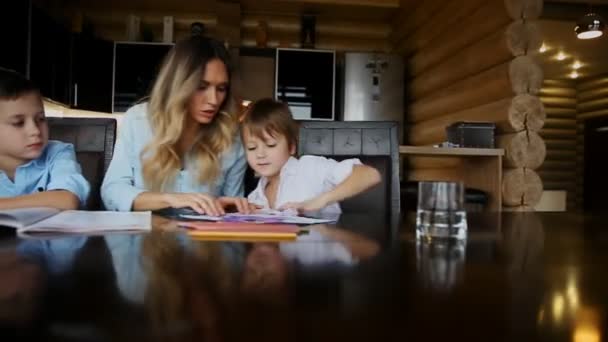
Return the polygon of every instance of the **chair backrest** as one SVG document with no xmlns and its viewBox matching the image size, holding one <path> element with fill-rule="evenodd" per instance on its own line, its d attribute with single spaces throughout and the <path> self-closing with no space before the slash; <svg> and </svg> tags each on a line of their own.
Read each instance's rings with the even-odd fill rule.
<svg viewBox="0 0 608 342">
<path fill-rule="evenodd" d="M 325 156 L 337 159 L 344 159 L 350 157 L 357 157 L 365 164 L 375 167 L 380 171 L 383 179 L 382 183 L 364 193 L 340 203 L 344 212 L 361 212 L 383 210 L 388 214 L 400 212 L 399 158 L 398 123 L 390 121 L 353 121 L 339 122 L 317 121 L 302 121 L 300 128 L 300 138 L 298 146 L 298 155 L 304 155 L 308 154 Z"/>
<path fill-rule="evenodd" d="M 91 186 L 91 192 L 87 204 L 87 209 L 94 210 L 99 210 L 103 208 L 100 196 L 100 189 L 103 178 L 112 158 L 115 141 L 117 123 L 115 119 L 109 118 L 48 118 L 49 126 L 49 135 L 50 139 L 57 140 L 73 144 L 75 148 L 77 160 L 81 165 L 84 177 L 88 180 Z"/>
</svg>

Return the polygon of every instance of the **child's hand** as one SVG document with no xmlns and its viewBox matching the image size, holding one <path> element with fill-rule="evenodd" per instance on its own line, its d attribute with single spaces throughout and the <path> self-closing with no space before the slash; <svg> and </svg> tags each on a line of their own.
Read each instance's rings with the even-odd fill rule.
<svg viewBox="0 0 608 342">
<path fill-rule="evenodd" d="M 248 202 L 246 198 L 240 197 L 221 197 L 218 199 L 223 208 L 227 207 L 232 206 L 236 207 L 237 212 L 245 214 L 249 214 L 256 210 L 260 208 L 260 207 L 254 204 Z"/>
<path fill-rule="evenodd" d="M 317 211 L 325 207 L 330 204 L 325 198 L 325 196 L 321 195 L 309 200 L 301 202 L 290 202 L 286 203 L 279 208 L 279 210 L 294 209 L 298 211 L 299 213 Z"/>
</svg>

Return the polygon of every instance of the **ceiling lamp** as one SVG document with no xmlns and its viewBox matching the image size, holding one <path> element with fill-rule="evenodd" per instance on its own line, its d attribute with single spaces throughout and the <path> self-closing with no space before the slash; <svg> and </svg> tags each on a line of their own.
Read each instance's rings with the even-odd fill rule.
<svg viewBox="0 0 608 342">
<path fill-rule="evenodd" d="M 598 15 L 594 13 L 588 13 L 579 20 L 576 25 L 574 30 L 576 34 L 578 39 L 591 39 L 596 38 L 602 36 L 605 25 L 605 21 Z"/>
</svg>

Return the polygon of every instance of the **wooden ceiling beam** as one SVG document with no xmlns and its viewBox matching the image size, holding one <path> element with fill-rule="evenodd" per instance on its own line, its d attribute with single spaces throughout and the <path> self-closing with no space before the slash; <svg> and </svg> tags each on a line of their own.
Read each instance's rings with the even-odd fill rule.
<svg viewBox="0 0 608 342">
<path fill-rule="evenodd" d="M 326 5 L 351 6 L 373 7 L 382 8 L 395 8 L 395 9 L 400 7 L 400 0 L 275 0 L 276 2 L 281 3 L 307 4 Z"/>
</svg>

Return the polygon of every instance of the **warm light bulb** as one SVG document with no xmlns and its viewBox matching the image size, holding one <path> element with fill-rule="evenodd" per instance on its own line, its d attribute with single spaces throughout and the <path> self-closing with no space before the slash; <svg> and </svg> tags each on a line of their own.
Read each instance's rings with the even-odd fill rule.
<svg viewBox="0 0 608 342">
<path fill-rule="evenodd" d="M 572 65 L 572 69 L 576 70 L 581 68 L 582 66 L 582 65 L 579 61 L 575 61 Z"/>
<path fill-rule="evenodd" d="M 603 32 L 598 30 L 593 30 L 595 31 L 589 31 L 578 34 L 577 37 L 580 39 L 593 39 L 599 37 L 603 35 Z"/>
<path fill-rule="evenodd" d="M 570 73 L 569 76 L 570 78 L 575 79 L 579 77 L 579 74 L 575 71 L 574 71 Z"/>
<path fill-rule="evenodd" d="M 546 52 L 548 49 L 547 45 L 544 42 L 539 49 L 539 52 L 542 53 Z"/>
<path fill-rule="evenodd" d="M 554 57 L 558 60 L 561 61 L 565 60 L 567 56 L 562 52 L 560 52 Z"/>
</svg>

